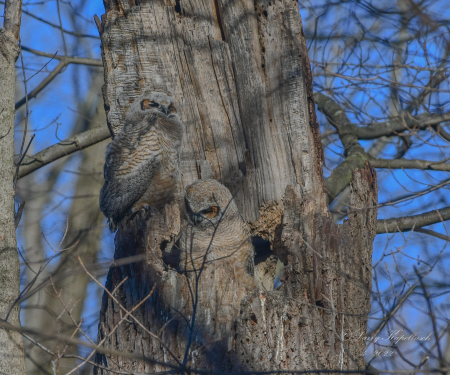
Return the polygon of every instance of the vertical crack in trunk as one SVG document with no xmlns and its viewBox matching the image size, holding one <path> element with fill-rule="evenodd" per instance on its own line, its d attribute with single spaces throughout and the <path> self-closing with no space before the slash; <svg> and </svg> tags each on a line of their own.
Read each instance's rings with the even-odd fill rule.
<svg viewBox="0 0 450 375">
<path fill-rule="evenodd" d="M 224 24 L 222 18 L 221 11 L 220 7 L 219 0 L 214 0 L 214 9 L 216 14 L 217 20 L 218 25 L 220 29 L 222 40 L 222 41 L 226 41 L 225 25 Z"/>
</svg>

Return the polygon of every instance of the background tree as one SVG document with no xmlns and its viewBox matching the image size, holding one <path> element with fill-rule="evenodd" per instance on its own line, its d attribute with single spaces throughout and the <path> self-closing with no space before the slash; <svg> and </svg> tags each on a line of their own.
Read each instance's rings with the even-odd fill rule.
<svg viewBox="0 0 450 375">
<path fill-rule="evenodd" d="M 329 201 L 342 192 L 330 205 L 337 222 L 347 217 L 350 172 L 356 167 L 361 168 L 367 158 L 378 169 L 379 195 L 378 219 L 408 218 L 379 221 L 378 233 L 393 233 L 376 236 L 374 246 L 374 284 L 368 334 L 386 337 L 400 328 L 406 332 L 433 333 L 429 341 L 397 342 L 392 356 L 376 356 L 373 351 L 395 343 L 390 339 L 367 348 L 366 360 L 379 368 L 404 369 L 444 366 L 448 320 L 446 316 L 448 284 L 445 280 L 447 232 L 444 225 L 447 218 L 448 197 L 446 193 L 448 136 L 446 132 L 447 109 L 448 11 L 444 1 L 399 2 L 361 1 L 299 3 L 313 76 L 313 87 L 324 148 L 326 187 L 330 193 Z M 29 77 L 38 72 L 28 83 L 30 102 L 29 125 L 25 145 L 38 128 L 27 155 L 43 150 L 38 159 L 25 159 L 18 176 L 34 171 L 31 183 L 19 178 L 18 192 L 27 202 L 18 233 L 19 248 L 28 264 L 36 273 L 54 253 L 40 234 L 41 232 L 55 249 L 66 230 L 66 219 L 69 215 L 69 230 L 73 230 L 69 213 L 72 202 L 89 201 L 74 190 L 75 181 L 86 173 L 77 169 L 81 158 L 77 154 L 61 159 L 66 154 L 108 138 L 109 132 L 106 126 L 83 133 L 68 142 L 59 142 L 80 131 L 72 128 L 79 113 L 78 102 L 87 98 L 94 65 L 101 65 L 96 28 L 91 15 L 105 12 L 99 3 L 87 2 L 44 2 L 25 4 L 22 39 L 25 68 Z M 47 354 L 63 367 L 65 357 L 69 357 L 67 367 L 73 367 L 73 356 L 84 356 L 89 342 L 61 353 L 69 339 L 61 336 L 67 326 L 65 322 L 42 328 L 42 322 L 29 327 L 39 310 L 46 309 L 52 299 L 44 291 L 55 293 L 44 273 L 52 274 L 56 284 L 70 273 L 82 276 L 84 272 L 71 266 L 62 273 L 59 264 L 63 254 L 68 257 L 67 264 L 86 248 L 81 242 L 86 230 L 77 245 L 62 253 L 57 253 L 42 271 L 30 290 L 26 288 L 34 278 L 34 273 L 22 279 L 25 330 L 30 327 L 26 341 L 28 350 L 47 339 L 43 348 L 36 349 L 36 358 L 41 359 L 45 349 L 54 350 Z M 78 302 L 77 307 L 83 306 L 84 319 L 80 328 L 88 337 L 95 337 L 99 290 L 89 286 L 87 300 Z M 106 249 L 96 258 L 107 263 L 89 269 L 101 282 L 112 255 L 112 236 L 104 231 L 99 249 Z M 24 110 L 23 75 L 21 65 L 17 63 L 17 108 Z M 70 309 L 75 301 L 70 302 L 69 291 L 65 285 L 60 296 Z M 37 372 L 53 372 L 52 366 L 46 358 Z M 22 143 L 22 133 L 18 131 L 16 139 L 17 154 Z M 15 121 L 18 127 L 24 127 L 24 115 L 20 114 Z M 25 298 L 39 294 L 38 305 Z M 51 312 L 56 319 L 65 308 L 61 305 L 60 310 Z M 68 232 L 65 247 L 74 244 Z M 22 260 L 22 274 L 30 270 Z M 421 281 L 413 267 L 420 273 L 427 272 Z M 56 160 L 45 169 L 38 169 Z M 91 64 L 88 69 L 80 63 Z M 95 171 L 101 176 L 101 167 Z M 49 184 L 41 185 L 48 178 Z"/>
<path fill-rule="evenodd" d="M 0 330 L 0 368 L 10 374 L 22 374 L 24 370 L 24 362 L 22 337 L 16 332 L 4 327 L 9 325 L 20 327 L 19 305 L 13 305 L 20 292 L 19 258 L 16 250 L 17 246 L 14 215 L 15 176 L 17 171 L 13 164 L 14 142 L 14 106 L 15 78 L 14 65 L 19 55 L 20 50 L 17 44 L 19 39 L 21 18 L 21 1 L 8 1 L 5 5 L 4 20 L 3 27 L 0 31 L 0 81 L 3 87 L 0 93 L 0 149 L 2 150 L 0 158 L 0 283 L 0 318 L 4 325 Z M 23 145 L 19 154 L 22 155 Z"/>
</svg>

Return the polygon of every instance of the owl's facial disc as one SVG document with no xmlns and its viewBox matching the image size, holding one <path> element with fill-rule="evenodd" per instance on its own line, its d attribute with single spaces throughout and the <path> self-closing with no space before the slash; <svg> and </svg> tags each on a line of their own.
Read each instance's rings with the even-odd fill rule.
<svg viewBox="0 0 450 375">
<path fill-rule="evenodd" d="M 159 106 L 159 104 L 155 102 L 148 99 L 146 99 L 141 102 L 141 109 L 143 110 L 147 110 L 160 107 Z"/>
</svg>

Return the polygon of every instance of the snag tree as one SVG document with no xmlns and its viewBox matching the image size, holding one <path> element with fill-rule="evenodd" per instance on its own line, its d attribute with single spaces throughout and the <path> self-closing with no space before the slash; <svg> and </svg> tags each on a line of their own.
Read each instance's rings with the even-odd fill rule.
<svg viewBox="0 0 450 375">
<path fill-rule="evenodd" d="M 105 73 L 104 99 L 110 133 L 114 136 L 119 132 L 130 104 L 146 87 L 172 95 L 185 128 L 180 157 L 180 174 L 177 199 L 164 207 L 122 222 L 115 238 L 115 263 L 109 272 L 102 304 L 99 328 L 99 341 L 106 349 L 119 350 L 124 354 L 97 354 L 97 373 L 116 371 L 153 372 L 186 367 L 228 372 L 245 371 L 332 369 L 364 369 L 365 342 L 352 337 L 366 331 L 370 307 L 372 242 L 376 232 L 376 211 L 377 193 L 376 174 L 369 164 L 353 172 L 348 219 L 343 225 L 336 225 L 328 211 L 322 172 L 323 155 L 312 90 L 312 79 L 297 1 L 164 1 L 104 0 L 106 14 L 96 21 L 102 41 L 102 55 Z M 182 226 L 184 188 L 196 179 L 214 178 L 229 188 L 254 240 L 259 267 L 271 283 L 273 276 L 271 252 L 285 264 L 281 287 L 276 290 L 244 290 L 228 273 L 205 269 L 197 279 L 189 278 L 175 270 L 176 261 L 169 256 Z"/>
</svg>

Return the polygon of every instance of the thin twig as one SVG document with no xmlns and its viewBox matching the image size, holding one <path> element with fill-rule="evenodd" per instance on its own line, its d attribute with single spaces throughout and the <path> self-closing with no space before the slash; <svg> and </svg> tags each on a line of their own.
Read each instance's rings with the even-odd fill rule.
<svg viewBox="0 0 450 375">
<path fill-rule="evenodd" d="M 20 222 L 22 215 L 25 204 L 25 201 L 22 201 L 19 205 L 17 212 L 16 211 L 14 218 L 15 226 L 16 230 Z"/>
<path fill-rule="evenodd" d="M 42 71 L 56 56 L 58 52 L 57 50 L 55 53 L 45 65 L 34 74 L 30 77 L 26 80 L 28 81 L 31 80 L 31 79 Z"/>
<path fill-rule="evenodd" d="M 419 279 L 421 286 L 422 289 L 424 293 L 424 297 L 427 303 L 428 308 L 428 312 L 432 322 L 432 325 L 438 352 L 439 360 L 439 361 L 442 366 L 443 359 L 442 352 L 439 341 L 439 335 L 437 329 L 436 321 L 436 317 L 433 311 L 430 295 L 428 294 L 427 289 L 423 281 L 423 277 L 417 269 L 415 266 L 414 269 Z"/>
<path fill-rule="evenodd" d="M 59 1 L 60 0 L 56 0 L 57 8 L 57 12 L 60 25 L 59 24 L 63 43 L 65 54 L 66 57 L 67 55 L 67 49 L 64 32 L 61 16 Z"/>
<path fill-rule="evenodd" d="M 137 308 L 147 299 L 151 296 L 156 285 L 153 288 L 147 297 L 143 300 L 130 311 L 129 311 L 124 307 L 120 303 L 109 290 L 100 283 L 86 268 L 82 262 L 80 257 L 78 256 L 79 261 L 81 265 L 84 270 L 92 279 L 95 282 L 110 296 L 113 300 L 126 314 L 125 318 L 130 315 L 137 324 L 146 332 L 151 336 L 159 341 L 161 344 L 175 361 L 178 365 L 183 366 L 178 359 L 161 339 L 161 338 L 157 336 L 147 329 L 137 318 L 132 315 L 132 312 Z M 65 374 L 68 375 L 70 374 Z"/>
</svg>

